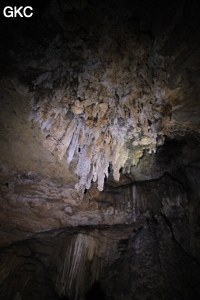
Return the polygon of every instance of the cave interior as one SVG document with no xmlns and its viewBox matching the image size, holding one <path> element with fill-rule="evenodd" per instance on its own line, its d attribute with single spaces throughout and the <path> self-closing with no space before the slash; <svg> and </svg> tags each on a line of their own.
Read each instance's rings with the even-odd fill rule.
<svg viewBox="0 0 200 300">
<path fill-rule="evenodd" d="M 0 187 L 0 300 L 7 300 L 99 300 L 200 300 L 200 2 L 196 0 L 151 0 L 109 0 L 105 1 L 87 0 L 52 0 L 38 2 L 21 0 L 20 5 L 33 5 L 33 16 L 29 18 L 19 17 L 7 18 L 1 14 L 0 25 Z M 3 0 L 0 5 L 2 12 L 7 2 Z M 11 8 L 17 4 L 11 0 Z"/>
</svg>

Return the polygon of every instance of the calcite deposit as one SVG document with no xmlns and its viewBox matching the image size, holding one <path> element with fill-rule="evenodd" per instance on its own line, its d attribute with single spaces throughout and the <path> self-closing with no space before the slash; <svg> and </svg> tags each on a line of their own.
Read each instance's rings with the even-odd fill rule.
<svg viewBox="0 0 200 300">
<path fill-rule="evenodd" d="M 68 38 L 70 42 L 63 42 L 63 37 L 58 34 L 51 42 L 51 49 L 46 50 L 45 57 L 46 61 L 53 55 L 54 63 L 49 66 L 48 71 L 43 72 L 32 81 L 34 92 L 33 92 L 31 119 L 39 123 L 46 136 L 43 145 L 50 151 L 55 153 L 61 161 L 65 155 L 68 163 L 75 160 L 76 164 L 75 172 L 80 178 L 76 186 L 81 198 L 85 189 L 89 189 L 92 183 L 97 181 L 99 191 L 103 190 L 105 177 L 108 177 L 108 168 L 111 163 L 115 180 L 119 180 L 119 172 L 129 173 L 131 165 L 137 165 L 145 150 L 151 153 L 156 151 L 157 147 L 163 144 L 166 136 L 177 130 L 180 134 L 196 126 L 192 120 L 181 125 L 180 116 L 189 104 L 187 99 L 194 88 L 189 88 L 189 81 L 185 75 L 175 74 L 171 69 L 171 64 L 175 65 L 180 56 L 179 52 L 164 54 L 164 48 L 174 42 L 171 37 L 177 21 L 175 17 L 165 28 L 165 34 L 164 38 L 158 34 L 155 38 L 139 28 L 138 24 L 125 15 L 125 11 L 120 12 L 121 21 L 118 20 L 119 16 L 108 22 L 107 17 L 113 13 L 109 7 L 106 15 L 102 15 L 94 21 L 92 17 L 92 6 L 88 4 L 86 12 L 89 18 L 87 31 L 79 34 L 73 19 L 67 30 L 72 31 L 75 36 Z M 104 6 L 100 3 L 96 5 L 96 10 L 103 10 Z M 181 67 L 183 73 L 188 70 L 186 62 Z M 172 80 L 177 80 L 178 84 L 173 87 Z M 194 119 L 199 117 L 194 111 Z M 60 58 L 63 54 L 62 64 L 60 64 Z M 190 90 L 184 95 L 185 89 Z M 59 51 L 54 49 L 59 45 Z M 196 51 L 193 58 L 197 58 Z M 184 37 L 188 38 L 187 32 Z M 76 12 L 81 16 L 80 11 Z M 127 18 L 126 22 L 122 21 Z"/>
<path fill-rule="evenodd" d="M 24 4 L 33 6 L 32 18 L 19 17 L 7 18 L 1 16 L 0 25 L 0 198 L 0 300 L 6 300 L 99 300 L 195 300 L 200 298 L 200 113 L 200 4 L 198 0 L 171 1 L 121 0 L 116 1 L 76 0 L 53 0 Z M 3 12 L 4 0 L 0 5 Z"/>
<path fill-rule="evenodd" d="M 165 58 L 160 56 L 159 63 L 155 63 L 152 69 L 148 66 L 157 54 L 153 52 L 149 58 L 153 43 L 147 34 L 140 35 L 137 28 L 132 24 L 131 31 L 120 23 L 117 33 L 112 23 L 107 24 L 103 19 L 101 30 L 98 34 L 98 41 L 96 49 L 87 42 L 81 42 L 79 46 L 82 52 L 82 60 L 77 58 L 75 66 L 70 60 L 72 48 L 67 48 L 69 57 L 59 69 L 39 75 L 33 83 L 36 91 L 33 96 L 31 118 L 35 121 L 40 123 L 41 129 L 45 131 L 46 138 L 42 144 L 50 151 L 56 153 L 61 161 L 65 155 L 68 162 L 76 161 L 76 173 L 80 179 L 76 187 L 81 196 L 84 190 L 90 188 L 92 182 L 97 182 L 99 191 L 103 190 L 105 177 L 108 177 L 108 167 L 112 165 L 114 180 L 119 180 L 120 172 L 129 173 L 131 165 L 137 165 L 145 150 L 155 153 L 158 145 L 162 145 L 170 123 L 172 106 L 168 100 L 164 98 L 166 93 L 165 88 L 167 77 L 166 71 L 163 71 Z M 61 74 L 64 79 L 59 89 L 53 87 L 57 78 Z M 43 90 L 48 88 L 48 96 L 40 95 L 38 91 Z M 105 33 L 105 27 L 109 27 L 107 35 Z M 157 73 L 156 78 L 153 73 L 155 69 Z M 79 69 L 76 73 L 74 68 Z"/>
</svg>

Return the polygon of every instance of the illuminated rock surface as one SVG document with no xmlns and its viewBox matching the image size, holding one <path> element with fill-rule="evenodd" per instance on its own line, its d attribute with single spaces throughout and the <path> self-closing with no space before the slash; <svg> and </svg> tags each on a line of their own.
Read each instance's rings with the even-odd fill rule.
<svg viewBox="0 0 200 300">
<path fill-rule="evenodd" d="M 126 299 L 145 300 L 200 299 L 200 224 L 199 220 L 200 206 L 200 86 L 200 6 L 198 1 L 153 1 L 91 1 L 87 0 L 59 1 L 54 0 L 34 7 L 34 15 L 31 19 L 19 18 L 2 19 L 0 33 L 2 44 L 0 51 L 0 177 L 1 181 L 0 202 L 0 294 L 1 300 L 64 299 L 77 300 L 98 299 L 121 300 Z"/>
</svg>

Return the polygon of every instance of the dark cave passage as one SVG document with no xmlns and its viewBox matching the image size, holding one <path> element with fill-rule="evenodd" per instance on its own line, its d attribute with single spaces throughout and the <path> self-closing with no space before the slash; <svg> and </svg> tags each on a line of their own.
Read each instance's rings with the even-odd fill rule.
<svg viewBox="0 0 200 300">
<path fill-rule="evenodd" d="M 95 299 L 99 300 L 103 300 L 107 299 L 105 297 L 105 293 L 103 291 L 99 282 L 95 282 L 92 286 L 90 290 L 86 293 L 86 300 L 90 300 Z"/>
</svg>

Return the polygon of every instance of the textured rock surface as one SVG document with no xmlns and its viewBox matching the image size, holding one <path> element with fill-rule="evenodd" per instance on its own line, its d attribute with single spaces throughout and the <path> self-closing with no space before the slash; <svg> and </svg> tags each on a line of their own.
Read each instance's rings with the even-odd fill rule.
<svg viewBox="0 0 200 300">
<path fill-rule="evenodd" d="M 119 172 L 121 168 L 126 173 L 130 173 L 130 166 L 137 165 L 145 150 L 151 153 L 156 151 L 157 146 L 162 145 L 166 135 L 183 134 L 188 131 L 194 130 L 199 131 L 198 71 L 199 57 L 199 36 L 195 16 L 195 5 L 191 6 L 189 12 L 186 5 L 168 7 L 168 17 L 161 21 L 160 6 L 150 10 L 147 18 L 147 4 L 142 7 L 139 3 L 132 4 L 119 2 L 115 4 L 89 3 L 85 2 L 85 6 L 80 8 L 66 5 L 64 1 L 59 3 L 54 0 L 43 15 L 44 24 L 40 24 L 41 20 L 38 16 L 36 25 L 30 21 L 23 35 L 18 21 L 15 33 L 16 45 L 9 54 L 14 62 L 14 66 L 19 75 L 16 82 L 16 75 L 11 71 L 3 83 L 11 80 L 10 89 L 17 88 L 20 94 L 13 97 L 25 97 L 27 105 L 29 97 L 27 93 L 31 91 L 31 110 L 29 120 L 35 121 L 33 127 L 38 124 L 41 129 L 41 141 L 43 146 L 60 160 L 62 166 L 71 163 L 80 179 L 76 186 L 81 198 L 85 188 L 89 188 L 92 182 L 98 182 L 98 189 L 102 191 L 104 184 L 104 178 L 108 176 L 108 166 L 112 163 L 114 179 L 119 180 Z M 184 26 L 189 26 L 193 32 L 191 41 L 191 36 Z M 27 85 L 19 90 L 19 79 Z M 150 17 L 159 19 L 154 23 L 150 23 Z M 44 28 L 39 34 L 39 25 Z M 55 23 L 50 23 L 51 16 Z M 44 41 L 42 35 L 46 33 Z"/>
<path fill-rule="evenodd" d="M 108 277 L 106 290 L 111 296 L 107 299 L 198 299 L 199 295 L 199 282 L 200 278 L 199 263 L 184 250 L 176 240 L 168 225 L 160 217 L 157 219 L 149 220 L 142 229 L 132 235 L 127 248 L 118 260 L 108 270 Z"/>
<path fill-rule="evenodd" d="M 1 46 L 0 51 L 0 95 L 1 99 L 0 118 L 0 296 L 1 300 L 54 299 L 87 300 L 92 299 L 127 299 L 148 300 L 199 299 L 200 261 L 200 126 L 199 76 L 200 64 L 200 6 L 197 0 L 187 1 L 121 1 L 53 0 L 37 6 L 34 2 L 34 15 L 31 19 L 19 18 L 2 19 L 0 29 Z"/>
</svg>

